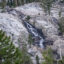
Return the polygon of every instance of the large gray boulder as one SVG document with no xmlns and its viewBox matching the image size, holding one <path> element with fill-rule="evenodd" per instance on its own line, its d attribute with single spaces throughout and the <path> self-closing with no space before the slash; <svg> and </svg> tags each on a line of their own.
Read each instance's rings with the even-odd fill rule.
<svg viewBox="0 0 64 64">
<path fill-rule="evenodd" d="M 55 10 L 56 11 L 60 11 L 58 9 L 56 10 L 56 8 L 52 8 L 51 11 L 51 16 L 49 16 L 45 15 L 44 9 L 41 7 L 40 3 L 37 3 L 33 2 L 35 3 L 26 4 L 23 6 L 22 6 L 15 8 L 17 10 L 21 12 L 27 16 L 28 16 L 28 15 L 32 18 L 29 20 L 31 24 L 34 24 L 35 22 L 35 27 L 41 29 L 42 29 L 42 31 L 46 37 L 47 35 L 48 38 L 52 38 L 52 36 L 59 34 L 58 33 L 58 29 L 57 20 L 56 19 L 58 18 L 58 12 L 57 13 L 57 14 L 56 14 Z M 55 15 L 53 14 L 55 14 L 57 15 Z M 52 12 L 53 10 L 53 13 Z M 55 38 L 53 38 L 53 39 L 54 39 Z"/>
<path fill-rule="evenodd" d="M 20 42 L 18 41 L 20 37 L 21 42 L 27 42 L 28 38 L 28 33 L 24 26 L 23 25 L 18 18 L 19 17 L 14 17 L 13 15 L 5 13 L 0 13 L 0 30 L 1 30 L 5 31 L 8 36 L 11 36 L 11 38 L 15 45 L 18 46 L 17 44 Z"/>
</svg>

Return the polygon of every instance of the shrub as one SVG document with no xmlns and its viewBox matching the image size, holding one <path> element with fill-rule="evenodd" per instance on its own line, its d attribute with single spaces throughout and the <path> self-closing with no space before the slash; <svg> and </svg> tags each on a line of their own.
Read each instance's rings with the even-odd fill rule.
<svg viewBox="0 0 64 64">
<path fill-rule="evenodd" d="M 33 35 L 29 34 L 28 41 L 29 45 L 33 44 L 34 40 L 33 41 L 32 36 Z"/>
<path fill-rule="evenodd" d="M 0 64 L 32 64 L 30 57 L 28 54 L 27 52 L 26 54 L 26 50 L 23 48 L 22 47 L 23 50 L 18 49 L 20 48 L 15 47 L 15 46 L 11 40 L 10 37 L 6 36 L 5 31 L 4 33 L 1 29 L 0 32 Z M 24 46 L 23 45 L 23 47 L 24 47 Z"/>
<path fill-rule="evenodd" d="M 53 0 L 41 0 L 42 2 L 42 7 L 43 7 L 45 12 L 49 12 L 48 13 L 50 16 L 50 11 L 52 6 Z"/>
<path fill-rule="evenodd" d="M 39 58 L 37 54 L 36 56 L 36 64 L 41 64 L 39 62 Z"/>
<path fill-rule="evenodd" d="M 53 58 L 53 54 L 51 48 L 49 48 L 43 52 L 43 56 L 45 60 L 42 64 L 53 64 L 54 60 Z"/>
<path fill-rule="evenodd" d="M 26 20 L 29 20 L 30 18 L 30 16 L 27 16 Z"/>
<path fill-rule="evenodd" d="M 61 58 L 63 59 L 54 59 L 54 57 L 53 50 L 50 48 L 46 49 L 43 53 L 44 60 L 46 60 L 41 64 L 64 64 L 64 57 Z"/>
</svg>

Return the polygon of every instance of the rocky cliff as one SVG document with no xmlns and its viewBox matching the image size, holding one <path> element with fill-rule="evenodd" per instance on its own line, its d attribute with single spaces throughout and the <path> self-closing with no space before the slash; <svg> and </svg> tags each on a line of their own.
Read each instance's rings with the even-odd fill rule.
<svg viewBox="0 0 64 64">
<path fill-rule="evenodd" d="M 42 8 L 40 4 L 41 3 L 29 3 L 31 4 L 26 4 L 22 6 L 14 8 L 15 9 L 9 9 L 5 11 L 7 12 L 1 13 L 0 14 L 0 30 L 1 30 L 5 31 L 8 36 L 11 36 L 11 38 L 14 43 L 18 48 L 19 44 L 20 43 L 20 44 L 23 42 L 27 43 L 28 42 L 28 38 L 29 34 L 26 28 L 23 23 L 23 20 L 27 20 L 26 19 L 29 15 L 30 19 L 29 18 L 28 22 L 33 25 L 37 28 L 42 30 L 43 34 L 46 36 L 45 39 L 45 43 L 49 44 L 53 42 L 53 45 L 51 45 L 51 48 L 55 50 L 58 50 L 59 55 L 61 50 L 62 55 L 64 55 L 64 51 L 63 53 L 64 47 L 64 41 L 63 37 L 61 38 L 62 37 L 57 34 L 59 34 L 58 27 L 59 29 L 58 22 L 58 18 L 59 18 L 58 14 L 59 10 L 57 5 L 57 8 L 53 7 L 51 10 L 51 16 L 45 15 L 45 13 Z M 36 55 L 38 55 L 40 60 L 40 63 L 43 59 L 41 52 L 43 50 L 41 49 L 36 46 L 34 46 L 32 45 L 30 49 L 29 45 L 27 48 L 28 48 L 28 52 L 34 56 L 31 56 L 32 60 L 33 60 L 34 64 L 36 64 L 36 60 L 35 62 L 36 58 L 35 60 Z M 62 48 L 61 49 L 60 51 L 58 47 Z M 64 12 L 62 12 L 63 13 L 64 15 Z M 60 46 L 58 45 L 61 44 Z M 63 14 L 62 16 L 64 16 Z M 20 42 L 19 41 L 20 38 Z M 30 44 L 26 44 L 28 45 Z M 21 46 L 23 45 L 19 45 Z"/>
</svg>

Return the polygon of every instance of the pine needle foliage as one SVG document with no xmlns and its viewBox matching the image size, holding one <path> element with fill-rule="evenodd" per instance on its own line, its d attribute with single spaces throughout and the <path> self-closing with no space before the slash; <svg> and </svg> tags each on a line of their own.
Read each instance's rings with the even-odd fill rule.
<svg viewBox="0 0 64 64">
<path fill-rule="evenodd" d="M 64 57 L 61 58 L 63 59 L 57 59 L 59 60 L 55 59 L 54 60 L 53 50 L 51 48 L 47 48 L 49 49 L 44 50 L 43 55 L 45 62 L 44 60 L 42 64 L 64 64 Z"/>
<path fill-rule="evenodd" d="M 41 64 L 39 62 L 39 58 L 37 54 L 36 56 L 36 64 Z"/>
<path fill-rule="evenodd" d="M 42 64 L 54 64 L 53 54 L 51 48 L 48 49 L 43 52 L 43 56 L 45 60 Z"/>
<path fill-rule="evenodd" d="M 58 62 L 58 64 L 64 64 L 64 57 L 63 56 L 61 61 L 60 59 Z"/>
<path fill-rule="evenodd" d="M 15 46 L 11 40 L 11 38 L 7 36 L 6 37 L 5 31 L 4 33 L 1 29 L 0 32 L 0 64 L 32 64 L 30 61 L 30 56 L 28 56 L 27 53 L 26 55 L 24 51 L 26 50 L 22 51 L 18 48 L 16 47 Z M 24 61 L 24 59 L 25 59 L 25 60 Z"/>
<path fill-rule="evenodd" d="M 50 16 L 50 11 L 52 6 L 53 0 L 42 0 L 42 7 L 43 7 L 45 12 L 47 12 Z"/>
<path fill-rule="evenodd" d="M 1 29 L 0 32 L 0 64 L 21 64 L 22 59 L 21 58 L 21 53 L 18 48 L 15 47 L 12 42 L 10 38 L 11 37 L 6 36 L 5 31 L 4 33 Z"/>
</svg>

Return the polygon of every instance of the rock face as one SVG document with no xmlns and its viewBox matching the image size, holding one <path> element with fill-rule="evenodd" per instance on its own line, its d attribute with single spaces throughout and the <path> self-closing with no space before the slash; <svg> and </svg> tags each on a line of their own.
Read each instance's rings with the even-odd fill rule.
<svg viewBox="0 0 64 64">
<path fill-rule="evenodd" d="M 51 14 L 53 14 L 51 16 L 46 16 L 42 8 L 39 3 L 31 3 L 31 4 L 25 4 L 24 6 L 20 6 L 20 7 L 15 8 L 17 10 L 23 13 L 28 16 L 29 15 L 32 18 L 29 20 L 31 24 L 35 24 L 35 27 L 39 28 L 39 29 L 42 29 L 43 32 L 45 35 L 46 36 L 48 37 L 51 38 L 51 35 L 57 35 L 58 34 L 58 26 L 57 23 L 58 22 L 56 18 L 57 16 L 56 15 L 58 15 L 58 14 L 56 14 L 56 12 L 55 11 L 57 11 L 58 10 L 59 11 L 58 9 L 57 10 L 54 8 L 51 10 Z M 53 10 L 54 12 L 52 13 Z M 55 13 L 56 15 L 54 15 Z M 55 17 L 56 16 L 56 17 Z"/>
<path fill-rule="evenodd" d="M 35 3 L 26 4 L 22 6 L 15 8 L 16 10 L 20 11 L 26 15 L 35 16 L 39 15 L 40 13 L 41 15 L 45 13 L 41 13 L 43 12 L 41 6 L 40 8 L 39 3 L 37 3 L 33 2 Z"/>
<path fill-rule="evenodd" d="M 36 64 L 36 57 L 38 54 L 39 59 L 39 63 L 41 63 L 43 60 L 42 54 L 40 50 L 41 49 L 39 49 L 35 46 L 32 45 L 31 48 L 28 49 L 28 52 L 31 56 L 31 58 L 34 64 Z"/>
<path fill-rule="evenodd" d="M 1 30 L 5 31 L 8 36 L 11 36 L 12 40 L 17 47 L 19 37 L 21 36 L 21 38 L 22 42 L 26 42 L 26 41 L 28 37 L 28 33 L 24 26 L 23 25 L 18 18 L 13 16 L 13 15 L 5 13 L 0 13 L 0 30 Z"/>
<path fill-rule="evenodd" d="M 20 18 L 22 17 L 18 18 L 19 14 L 20 14 L 20 16 L 24 16 L 21 14 L 20 13 L 22 13 L 27 17 L 29 15 L 31 17 L 29 21 L 29 22 L 37 28 L 42 29 L 42 33 L 43 32 L 45 36 L 47 36 L 46 40 L 47 39 L 48 40 L 52 40 L 54 42 L 53 46 L 50 47 L 56 50 L 57 49 L 59 54 L 60 54 L 58 49 L 57 46 L 58 48 L 57 44 L 62 44 L 60 46 L 62 55 L 64 55 L 64 51 L 63 53 L 64 48 L 62 47 L 64 47 L 63 43 L 64 45 L 64 40 L 58 36 L 58 27 L 59 29 L 57 22 L 58 24 L 58 20 L 56 20 L 60 17 L 58 15 L 59 9 L 55 8 L 55 7 L 51 9 L 51 16 L 49 16 L 45 15 L 45 14 L 42 8 L 39 3 L 29 3 L 31 4 L 26 4 L 23 6 L 22 6 L 15 8 L 16 9 L 7 13 L 0 13 L 0 31 L 1 29 L 7 33 L 7 35 L 11 36 L 13 41 L 14 41 L 14 43 L 17 47 L 18 41 L 19 38 L 20 40 L 20 42 L 27 42 L 28 38 L 28 33 L 26 29 L 23 25 L 22 22 L 22 18 Z M 34 63 L 35 64 L 36 64 L 36 58 L 35 60 L 36 55 L 38 55 L 40 60 L 38 61 L 42 62 L 43 58 L 42 59 L 42 54 L 39 48 L 35 46 L 31 46 L 31 48 L 29 48 L 29 43 L 28 45 L 28 53 L 33 56 L 31 56 L 31 57 Z M 19 11 L 19 13 L 18 15 L 18 13 L 15 11 Z M 63 11 L 62 13 L 64 13 Z M 24 19 L 25 21 L 25 18 Z"/>
<path fill-rule="evenodd" d="M 57 25 L 54 26 L 53 22 L 54 23 L 51 19 L 47 19 L 49 17 L 45 17 L 46 19 L 40 19 L 36 18 L 35 22 L 36 20 L 35 25 L 36 27 L 42 29 L 43 33 L 47 36 L 47 35 L 51 36 L 50 35 L 58 34 L 58 29 L 57 31 L 58 27 Z M 50 22 L 50 20 L 51 20 L 51 21 Z"/>
<path fill-rule="evenodd" d="M 61 43 L 60 47 L 64 47 L 61 45 L 64 44 L 64 40 L 61 40 L 63 39 L 59 36 L 58 35 L 59 31 L 58 30 L 59 26 L 58 25 L 59 11 L 60 11 L 59 6 L 60 5 L 54 5 L 51 10 L 51 15 L 50 16 L 46 15 L 45 14 L 42 8 L 39 3 L 29 3 L 31 4 L 26 4 L 23 6 L 22 6 L 15 8 L 17 10 L 21 12 L 27 16 L 29 15 L 31 17 L 29 21 L 33 26 L 34 24 L 36 28 L 42 29 L 42 33 L 43 32 L 45 36 L 47 36 L 46 40 L 47 39 L 48 40 L 52 40 L 54 42 L 53 46 L 50 47 L 52 48 L 56 48 L 57 47 L 57 43 L 60 43 L 61 41 Z M 64 16 L 64 11 L 62 11 L 62 16 Z M 64 6 L 62 6 L 62 10 L 64 10 Z M 61 52 L 63 56 L 64 52 L 62 51 Z M 64 50 L 64 48 L 60 48 L 62 49 L 60 50 Z M 57 48 L 57 50 L 58 50 L 58 49 Z M 32 52 L 32 51 L 31 50 L 31 52 Z M 58 53 L 59 53 L 59 52 L 58 51 Z"/>
</svg>

